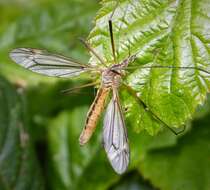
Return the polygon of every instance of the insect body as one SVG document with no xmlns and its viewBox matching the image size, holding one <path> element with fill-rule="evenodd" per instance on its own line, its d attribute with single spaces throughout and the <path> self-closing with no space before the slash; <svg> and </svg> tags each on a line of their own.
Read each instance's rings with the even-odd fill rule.
<svg viewBox="0 0 210 190">
<path fill-rule="evenodd" d="M 77 75 L 81 73 L 86 72 L 96 71 L 101 73 L 101 84 L 96 97 L 88 112 L 86 121 L 85 126 L 80 136 L 79 141 L 82 146 L 87 143 L 96 128 L 97 122 L 104 108 L 106 100 L 111 91 L 113 95 L 108 105 L 105 115 L 104 119 L 103 136 L 103 144 L 109 160 L 112 166 L 116 172 L 120 174 L 124 172 L 127 168 L 129 163 L 129 148 L 126 128 L 121 106 L 119 100 L 118 89 L 121 83 L 121 79 L 123 75 L 123 70 L 127 67 L 128 63 L 134 60 L 136 56 L 131 56 L 119 64 L 115 64 L 109 67 L 98 68 L 87 65 L 81 64 L 68 58 L 55 54 L 51 54 L 46 51 L 28 48 L 17 48 L 10 53 L 10 57 L 17 63 L 35 72 L 43 74 L 50 76 L 69 77 Z"/>
<path fill-rule="evenodd" d="M 80 137 L 80 144 L 84 144 L 88 141 L 92 134 L 96 126 L 97 121 L 101 112 L 103 109 L 106 98 L 111 90 L 113 94 L 112 98 L 107 108 L 104 120 L 103 137 L 104 147 L 110 161 L 113 167 L 117 173 L 123 173 L 126 169 L 128 165 L 129 161 L 129 150 L 127 134 L 123 115 L 121 106 L 119 100 L 118 92 L 118 88 L 120 85 L 122 72 L 122 68 L 127 66 L 127 60 L 121 64 L 116 64 L 109 68 L 104 69 L 102 72 L 101 86 L 98 91 L 97 95 L 91 107 L 87 117 L 86 125 Z"/>
<path fill-rule="evenodd" d="M 102 112 L 105 104 L 106 99 L 111 89 L 115 87 L 116 89 L 119 85 L 119 80 L 120 78 L 119 73 L 115 73 L 111 68 L 107 68 L 107 69 L 102 70 L 101 85 L 98 91 L 95 99 L 91 106 L 89 111 L 87 115 L 87 118 L 85 127 L 80 137 L 80 144 L 82 145 L 86 143 L 88 141 L 92 134 L 95 128 L 101 112 Z"/>
</svg>

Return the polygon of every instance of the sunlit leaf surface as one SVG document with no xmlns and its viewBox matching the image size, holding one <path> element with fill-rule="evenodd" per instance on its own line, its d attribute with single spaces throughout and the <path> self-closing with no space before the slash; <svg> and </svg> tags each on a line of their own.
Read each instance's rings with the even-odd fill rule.
<svg viewBox="0 0 210 190">
<path fill-rule="evenodd" d="M 102 6 L 95 19 L 96 24 L 89 36 L 89 40 L 96 50 L 104 59 L 108 64 L 113 64 L 113 55 L 112 57 L 110 38 L 108 27 L 108 21 L 113 11 L 114 7 L 116 7 L 113 18 L 113 29 L 117 52 L 117 60 L 120 62 L 130 55 L 137 54 L 137 59 L 132 65 L 139 66 L 134 70 L 128 70 L 127 75 L 127 82 L 136 92 L 139 98 L 141 98 L 151 111 L 167 124 L 172 127 L 181 127 L 191 117 L 194 112 L 196 107 L 204 102 L 206 95 L 210 88 L 210 76 L 208 73 L 194 69 L 161 68 L 141 69 L 142 66 L 152 66 L 157 65 L 179 67 L 198 67 L 210 72 L 209 53 L 209 30 L 210 22 L 208 18 L 209 6 L 208 0 L 195 1 L 185 0 L 179 1 L 153 0 L 149 1 L 123 0 L 116 6 L 116 1 L 108 0 L 104 0 Z M 158 130 L 160 125 L 152 117 L 148 118 L 148 113 L 145 113 L 141 106 L 136 106 L 131 97 L 127 95 L 125 105 L 129 107 L 128 112 L 128 118 L 130 115 L 136 130 L 146 129 L 151 134 L 155 134 Z M 90 63 L 94 64 L 98 64 L 97 60 L 92 55 Z"/>
</svg>

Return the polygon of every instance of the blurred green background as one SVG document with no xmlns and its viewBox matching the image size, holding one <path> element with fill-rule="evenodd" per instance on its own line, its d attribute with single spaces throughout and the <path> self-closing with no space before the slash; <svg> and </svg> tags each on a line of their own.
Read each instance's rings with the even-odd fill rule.
<svg viewBox="0 0 210 190">
<path fill-rule="evenodd" d="M 1 0 L 0 5 L 0 190 L 35 190 L 48 189 L 52 190 L 83 189 L 91 189 L 103 190 L 107 189 L 120 190 L 154 190 L 158 189 L 169 190 L 210 190 L 210 97 L 198 110 L 193 121 L 188 123 L 188 129 L 182 136 L 176 136 L 168 130 L 164 130 L 155 137 L 150 136 L 144 131 L 139 134 L 127 125 L 131 147 L 131 162 L 128 172 L 122 176 L 115 174 L 108 162 L 101 143 L 101 123 L 90 142 L 84 147 L 79 147 L 78 137 L 83 127 L 87 111 L 94 97 L 95 91 L 92 87 L 69 95 L 61 94 L 62 90 L 83 84 L 91 79 L 87 77 L 77 78 L 72 80 L 51 78 L 36 74 L 19 67 L 10 60 L 8 56 L 10 50 L 16 47 L 31 47 L 45 49 L 72 57 L 83 62 L 88 62 L 89 55 L 77 38 L 82 37 L 87 37 L 93 25 L 93 19 L 100 6 L 99 1 L 95 0 L 84 1 L 80 0 Z"/>
</svg>

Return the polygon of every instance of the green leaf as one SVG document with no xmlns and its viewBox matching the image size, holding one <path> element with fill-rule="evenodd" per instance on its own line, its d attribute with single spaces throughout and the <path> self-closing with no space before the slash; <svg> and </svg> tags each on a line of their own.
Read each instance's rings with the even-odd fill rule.
<svg viewBox="0 0 210 190">
<path fill-rule="evenodd" d="M 145 178 L 150 180 L 154 186 L 162 190 L 181 190 L 185 189 L 196 190 L 208 190 L 210 186 L 210 172 L 209 174 L 210 166 L 210 138 L 209 140 L 210 132 L 210 127 L 209 129 L 210 121 L 209 119 L 210 115 L 209 113 L 205 117 L 194 121 L 192 130 L 187 134 L 178 140 L 177 144 L 173 147 L 167 148 L 162 148 L 154 150 L 150 150 L 141 161 L 140 164 L 139 170 Z"/>
<path fill-rule="evenodd" d="M 210 21 L 207 15 L 210 9 L 208 0 L 202 0 L 198 1 L 194 0 L 169 1 L 165 0 L 153 0 L 147 1 L 123 0 L 116 6 L 116 1 L 110 0 L 103 0 L 102 6 L 95 19 L 95 26 L 88 37 L 91 44 L 97 52 L 109 65 L 113 64 L 113 58 L 111 48 L 110 37 L 108 27 L 108 20 L 114 9 L 116 7 L 112 21 L 113 19 L 113 30 L 117 53 L 117 59 L 120 64 L 130 53 L 132 55 L 137 54 L 137 60 L 132 64 L 136 69 L 127 71 L 127 83 L 136 93 L 137 97 L 134 98 L 129 95 L 125 95 L 126 102 L 124 101 L 125 106 L 129 107 L 127 117 L 131 116 L 135 130 L 139 131 L 145 129 L 152 135 L 158 132 L 164 124 L 155 119 L 151 113 L 143 108 L 141 102 L 139 107 L 135 104 L 139 104 L 139 97 L 155 115 L 165 123 L 172 127 L 182 127 L 187 119 L 191 118 L 198 105 L 203 103 L 210 88 L 210 75 L 202 71 L 195 69 L 165 68 L 144 68 L 144 66 L 152 66 L 157 65 L 179 67 L 198 67 L 210 72 L 209 55 L 209 31 Z M 99 64 L 98 60 L 92 55 L 90 63 L 95 64 Z M 136 103 L 132 101 L 136 99 Z"/>
<path fill-rule="evenodd" d="M 36 189 L 44 189 L 43 179 L 40 173 L 40 169 L 36 159 L 32 145 L 30 141 L 30 136 L 27 130 L 25 119 L 25 110 L 24 104 L 20 97 L 13 88 L 4 78 L 0 77 L 0 134 L 0 189 L 4 190 L 13 189 L 21 190 Z"/>
</svg>

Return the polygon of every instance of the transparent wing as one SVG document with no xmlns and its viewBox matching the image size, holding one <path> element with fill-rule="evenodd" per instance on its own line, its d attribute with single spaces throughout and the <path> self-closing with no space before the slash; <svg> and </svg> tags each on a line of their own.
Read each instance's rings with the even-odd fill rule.
<svg viewBox="0 0 210 190">
<path fill-rule="evenodd" d="M 35 49 L 29 48 L 18 48 L 11 51 L 10 54 L 11 59 L 18 64 L 32 71 L 42 74 L 50 76 L 65 77 L 70 77 L 78 75 L 83 72 L 88 70 L 89 68 L 88 66 L 84 65 L 65 57 L 60 55 L 52 54 L 44 50 Z"/>
<path fill-rule="evenodd" d="M 129 162 L 129 147 L 128 143 L 127 132 L 121 107 L 119 102 L 119 98 L 117 90 L 113 90 L 113 96 L 108 106 L 105 114 L 103 130 L 103 141 L 105 150 L 107 154 L 109 160 L 112 166 L 117 173 L 120 174 L 124 173 L 128 166 Z"/>
</svg>

